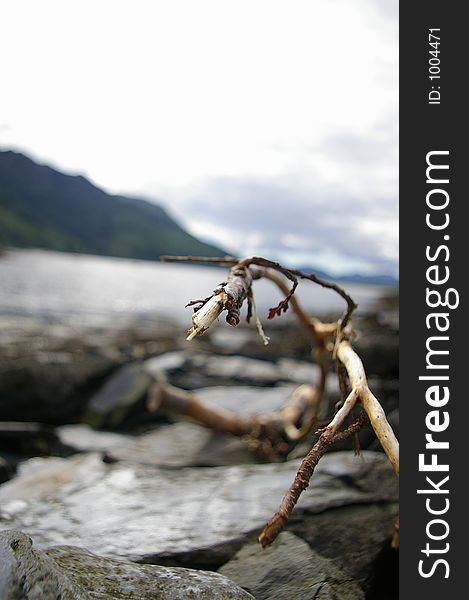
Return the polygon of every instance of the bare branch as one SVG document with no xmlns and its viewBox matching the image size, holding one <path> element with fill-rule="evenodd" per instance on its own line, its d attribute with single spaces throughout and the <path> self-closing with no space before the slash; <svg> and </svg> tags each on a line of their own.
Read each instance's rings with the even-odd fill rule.
<svg viewBox="0 0 469 600">
<path fill-rule="evenodd" d="M 161 262 L 192 262 L 212 264 L 217 264 L 225 266 L 232 266 L 236 265 L 239 261 L 239 259 L 232 257 L 227 256 L 222 258 L 220 257 L 212 257 L 190 256 L 179 256 L 163 255 L 159 257 Z"/>
<path fill-rule="evenodd" d="M 259 536 L 258 540 L 264 548 L 274 541 L 286 523 L 294 507 L 297 503 L 301 494 L 308 486 L 316 466 L 320 459 L 329 448 L 336 443 L 344 440 L 354 434 L 367 422 L 367 418 L 366 414 L 362 412 L 344 432 L 334 433 L 330 428 L 326 428 L 316 443 L 304 459 L 296 475 L 293 483 L 284 497 L 276 513 L 266 525 Z"/>
<path fill-rule="evenodd" d="M 259 277 L 260 272 L 238 264 L 231 268 L 226 282 L 221 283 L 211 296 L 202 301 L 192 301 L 188 305 L 203 303 L 194 313 L 192 317 L 192 327 L 188 332 L 187 340 L 191 340 L 198 335 L 202 335 L 219 316 L 225 309 L 227 312 L 226 321 L 233 326 L 239 325 L 240 317 L 240 310 L 245 299 L 249 296 L 253 279 Z"/>
<path fill-rule="evenodd" d="M 187 256 L 161 256 L 160 260 L 164 262 L 192 262 L 223 265 L 228 266 L 248 267 L 254 265 L 261 267 L 273 269 L 281 273 L 294 284 L 283 300 L 275 307 L 269 309 L 269 319 L 286 311 L 288 308 L 290 300 L 295 292 L 298 284 L 298 279 L 307 279 L 325 288 L 331 289 L 337 293 L 345 300 L 347 307 L 339 321 L 339 329 L 342 330 L 346 327 L 352 313 L 357 306 L 351 297 L 338 284 L 324 280 L 313 273 L 306 273 L 299 270 L 286 268 L 276 262 L 260 257 L 252 257 L 241 260 L 231 257 L 220 258 Z"/>
<path fill-rule="evenodd" d="M 399 475 L 399 444 L 382 408 L 381 404 L 371 392 L 368 386 L 362 361 L 347 341 L 343 341 L 338 345 L 337 355 L 339 359 L 344 365 L 347 370 L 352 387 L 357 393 L 361 403 L 369 418 L 376 435 L 388 457 L 396 474 Z"/>
<path fill-rule="evenodd" d="M 246 297 L 249 303 L 248 316 L 252 315 L 252 281 L 261 277 L 269 279 L 281 289 L 285 296 L 276 307 L 269 309 L 269 319 L 286 311 L 291 305 L 296 315 L 316 345 L 316 357 L 321 370 L 321 378 L 318 387 L 307 386 L 300 387 L 280 413 L 253 419 L 246 437 L 267 448 L 282 448 L 305 437 L 317 422 L 318 408 L 324 393 L 330 358 L 338 360 L 338 375 L 343 398 L 342 405 L 328 425 L 321 431 L 319 439 L 305 458 L 292 485 L 283 500 L 277 512 L 265 527 L 258 540 L 265 547 L 275 539 L 291 513 L 303 490 L 307 488 L 316 465 L 324 453 L 335 443 L 356 434 L 368 418 L 396 474 L 399 475 L 399 444 L 380 404 L 369 389 L 363 364 L 347 339 L 351 334 L 350 327 L 346 330 L 352 313 L 357 306 L 351 297 L 337 284 L 325 281 L 314 274 L 286 268 L 278 263 L 259 257 L 246 258 L 240 261 L 231 258 L 202 260 L 198 257 L 165 257 L 171 260 L 190 260 L 194 262 L 209 262 L 233 266 L 228 279 L 193 315 L 193 326 L 189 333 L 188 340 L 204 332 L 223 310 L 228 310 L 227 320 L 232 326 L 239 323 L 239 311 Z M 335 291 L 345 300 L 347 306 L 341 318 L 335 323 L 323 323 L 317 319 L 309 319 L 294 295 L 300 279 L 305 279 Z M 344 431 L 339 431 L 346 419 L 350 418 L 357 403 L 361 404 L 364 410 Z M 346 385 L 343 368 L 347 374 L 351 390 L 346 397 Z M 290 289 L 279 273 L 293 284 Z"/>
<path fill-rule="evenodd" d="M 248 259 L 244 259 L 240 264 L 244 264 L 248 265 L 253 264 L 263 267 L 271 268 L 280 272 L 293 282 L 293 286 L 288 295 L 276 308 L 269 310 L 273 312 L 268 314 L 270 319 L 275 315 L 286 311 L 288 307 L 288 303 L 298 284 L 297 278 L 309 280 L 325 288 L 333 290 L 337 293 L 345 300 L 347 307 L 339 321 L 339 327 L 341 331 L 346 327 L 353 311 L 358 307 L 349 294 L 347 294 L 343 288 L 337 284 L 322 279 L 313 273 L 306 273 L 299 270 L 286 268 L 278 263 L 259 257 L 253 257 Z"/>
<path fill-rule="evenodd" d="M 283 457 L 291 450 L 291 446 L 296 444 L 307 435 L 313 426 L 318 423 L 317 415 L 320 397 L 316 389 L 309 385 L 304 384 L 295 389 L 282 408 L 278 411 L 263 415 L 242 416 L 232 411 L 220 408 L 208 402 L 202 400 L 195 394 L 168 384 L 159 382 L 150 391 L 147 403 L 147 407 L 150 412 L 156 412 L 169 413 L 187 416 L 206 426 L 244 438 L 251 448 L 261 453 L 263 457 L 271 460 Z M 299 422 L 304 425 L 298 427 Z"/>
</svg>

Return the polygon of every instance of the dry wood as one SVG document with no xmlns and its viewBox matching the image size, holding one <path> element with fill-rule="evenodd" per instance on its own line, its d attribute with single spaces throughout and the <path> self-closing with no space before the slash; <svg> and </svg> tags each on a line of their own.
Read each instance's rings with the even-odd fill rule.
<svg viewBox="0 0 469 600">
<path fill-rule="evenodd" d="M 324 453 L 335 443 L 355 435 L 368 419 L 396 474 L 399 475 L 399 444 L 380 404 L 369 388 L 363 363 L 352 347 L 349 340 L 353 333 L 349 324 L 352 313 L 356 307 L 355 302 L 340 286 L 323 280 L 315 275 L 284 267 L 278 263 L 257 257 L 239 260 L 229 257 L 222 259 L 203 259 L 199 257 L 164 257 L 168 260 L 186 260 L 228 265 L 232 267 L 228 281 L 220 286 L 213 295 L 201 303 L 193 318 L 193 326 L 189 333 L 188 339 L 201 334 L 210 326 L 223 310 L 228 310 L 227 322 L 236 326 L 239 321 L 239 311 L 245 299 L 249 300 L 248 319 L 252 312 L 252 281 L 261 277 L 269 279 L 281 289 L 285 296 L 277 306 L 269 309 L 268 319 L 277 316 L 291 307 L 309 335 L 316 349 L 315 356 L 321 370 L 321 376 L 318 386 L 300 387 L 281 412 L 255 419 L 248 425 L 239 426 L 237 436 L 244 426 L 251 427 L 250 436 L 256 437 L 260 444 L 270 441 L 273 447 L 280 421 L 283 438 L 290 441 L 303 440 L 317 425 L 317 415 L 324 392 L 331 359 L 339 360 L 338 371 L 343 401 L 332 420 L 320 433 L 320 437 L 305 458 L 290 488 L 286 494 L 277 512 L 260 534 L 259 540 L 264 547 L 273 542 L 289 517 L 301 494 L 308 486 L 316 465 Z M 294 294 L 298 285 L 298 279 L 306 279 L 335 291 L 345 300 L 347 306 L 342 316 L 334 323 L 323 323 L 319 320 L 307 316 Z M 208 410 L 193 410 L 194 417 L 212 426 L 216 426 Z M 363 411 L 345 430 L 339 431 L 346 419 L 350 418 L 357 404 L 361 405 Z M 224 423 L 234 431 L 237 427 L 233 425 L 232 418 L 224 414 L 215 422 Z M 346 396 L 346 383 L 342 369 L 346 371 L 351 390 Z M 395 544 L 398 537 L 398 524 L 393 538 Z M 290 289 L 281 275 L 287 278 L 292 284 Z"/>
<path fill-rule="evenodd" d="M 286 454 L 291 448 L 291 444 L 299 442 L 310 432 L 312 427 L 318 424 L 319 395 L 313 386 L 304 383 L 295 389 L 281 409 L 264 415 L 242 416 L 232 411 L 221 408 L 202 400 L 195 394 L 163 382 L 158 382 L 151 388 L 147 402 L 147 408 L 151 412 L 169 413 L 173 415 L 184 415 L 206 426 L 244 438 L 251 449 L 258 451 L 266 458 L 277 460 Z"/>
<path fill-rule="evenodd" d="M 369 389 L 362 361 L 347 341 L 343 341 L 338 346 L 337 354 L 338 358 L 344 365 L 347 371 L 352 387 L 356 394 L 361 404 L 368 415 L 371 424 L 378 439 L 387 455 L 396 474 L 399 475 L 399 444 L 392 429 L 387 420 L 383 408 L 379 402 Z"/>
<path fill-rule="evenodd" d="M 260 276 L 260 272 L 238 264 L 233 267 L 230 271 L 226 282 L 221 283 L 218 288 L 214 291 L 213 295 L 202 301 L 191 301 L 188 305 L 198 305 L 192 317 L 192 327 L 188 332 L 187 340 L 191 340 L 195 337 L 204 333 L 220 315 L 225 309 L 227 312 L 226 320 L 229 325 L 235 326 L 239 324 L 240 318 L 240 310 L 244 302 L 250 293 L 253 279 Z"/>
<path fill-rule="evenodd" d="M 345 420 L 352 412 L 358 401 L 362 406 L 366 415 L 386 453 L 396 474 L 399 475 L 399 445 L 380 404 L 369 389 L 363 365 L 360 359 L 347 341 L 343 341 L 338 344 L 337 354 L 338 358 L 345 366 L 352 386 L 352 390 L 328 426 L 323 429 L 319 439 L 305 458 L 279 508 L 274 516 L 266 525 L 258 538 L 263 547 L 272 543 L 278 535 L 288 519 L 301 494 L 309 486 L 309 481 L 320 458 L 334 443 L 356 433 L 365 422 L 361 416 L 357 419 L 343 432 L 339 431 Z"/>
<path fill-rule="evenodd" d="M 361 413 L 345 431 L 335 433 L 328 428 L 323 432 L 319 439 L 304 459 L 296 475 L 293 483 L 285 495 L 276 513 L 266 525 L 257 539 L 264 548 L 275 540 L 287 521 L 302 492 L 309 486 L 309 482 L 320 459 L 331 446 L 338 442 L 346 439 L 357 432 L 367 421 L 366 413 Z"/>
</svg>

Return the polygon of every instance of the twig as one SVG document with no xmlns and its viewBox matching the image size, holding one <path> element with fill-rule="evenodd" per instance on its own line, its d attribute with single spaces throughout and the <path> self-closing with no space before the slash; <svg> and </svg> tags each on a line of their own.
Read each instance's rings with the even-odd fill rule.
<svg viewBox="0 0 469 600">
<path fill-rule="evenodd" d="M 349 294 L 346 293 L 344 289 L 337 284 L 322 279 L 313 273 L 306 273 L 299 270 L 286 268 L 276 262 L 260 257 L 254 257 L 242 260 L 239 264 L 248 265 L 254 264 L 262 267 L 271 268 L 280 272 L 293 282 L 292 288 L 286 298 L 280 302 L 278 306 L 269 310 L 269 319 L 275 315 L 279 315 L 287 310 L 289 301 L 295 291 L 298 284 L 298 278 L 309 280 L 325 288 L 332 289 L 337 293 L 345 300 L 347 307 L 339 321 L 339 327 L 341 331 L 345 328 L 348 323 L 352 313 L 358 307 Z"/>
<path fill-rule="evenodd" d="M 232 257 L 212 257 L 190 256 L 179 256 L 163 255 L 159 257 L 161 262 L 192 262 L 212 264 L 217 264 L 225 266 L 233 266 L 239 262 L 239 259 Z"/>
<path fill-rule="evenodd" d="M 326 451 L 333 445 L 338 442 L 342 441 L 354 434 L 368 421 L 367 416 L 363 411 L 345 431 L 336 433 L 329 428 L 326 428 L 316 443 L 304 459 L 296 475 L 293 483 L 284 497 L 276 513 L 266 525 L 259 536 L 258 540 L 264 548 L 274 541 L 287 521 L 302 492 L 308 487 L 309 482 L 317 464 Z"/>
</svg>

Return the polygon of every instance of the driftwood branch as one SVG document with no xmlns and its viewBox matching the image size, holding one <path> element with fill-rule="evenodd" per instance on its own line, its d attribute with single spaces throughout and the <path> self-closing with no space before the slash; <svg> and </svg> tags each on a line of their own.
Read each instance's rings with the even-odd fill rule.
<svg viewBox="0 0 469 600">
<path fill-rule="evenodd" d="M 258 270 L 254 270 L 240 264 L 236 264 L 230 271 L 227 280 L 220 284 L 218 288 L 214 290 L 213 294 L 204 300 L 200 301 L 192 301 L 187 305 L 195 305 L 195 311 L 192 317 L 192 327 L 188 332 L 187 340 L 191 340 L 195 337 L 203 334 L 220 315 L 223 311 L 227 310 L 226 322 L 232 326 L 238 325 L 240 320 L 240 310 L 244 302 L 250 295 L 253 279 L 259 278 L 261 274 Z"/>
<path fill-rule="evenodd" d="M 363 408 L 366 412 L 376 435 L 384 450 L 387 455 L 396 474 L 399 475 L 399 444 L 392 429 L 387 420 L 383 408 L 379 402 L 369 389 L 363 364 L 361 360 L 351 346 L 349 342 L 343 341 L 338 346 L 337 355 L 339 360 L 344 364 L 354 391 Z"/>
<path fill-rule="evenodd" d="M 279 432 L 284 440 L 293 441 L 304 439 L 317 425 L 317 414 L 324 392 L 331 359 L 338 360 L 338 374 L 343 400 L 335 415 L 326 427 L 320 431 L 319 438 L 305 458 L 290 488 L 284 497 L 276 513 L 264 528 L 259 537 L 259 541 L 264 547 L 274 540 L 288 519 L 302 492 L 307 488 L 315 468 L 323 454 L 334 444 L 355 435 L 368 419 L 396 474 L 399 475 L 399 444 L 380 404 L 369 388 L 363 363 L 351 345 L 349 340 L 352 335 L 350 318 L 357 305 L 349 295 L 337 284 L 325 281 L 313 274 L 287 268 L 275 262 L 259 257 L 255 257 L 239 260 L 229 257 L 219 259 L 195 257 L 161 257 L 165 260 L 204 262 L 232 267 L 227 280 L 207 299 L 199 302 L 193 317 L 193 326 L 189 332 L 188 339 L 203 334 L 224 309 L 228 311 L 227 320 L 231 325 L 239 324 L 239 311 L 244 301 L 249 301 L 248 318 L 252 312 L 252 281 L 262 277 L 270 280 L 279 287 L 285 297 L 277 306 L 269 309 L 268 319 L 278 316 L 291 306 L 298 319 L 308 333 L 315 347 L 316 359 L 322 372 L 318 386 L 300 387 L 282 410 L 272 415 L 246 420 L 223 413 L 216 420 L 218 428 L 223 422 L 225 430 L 239 435 L 256 436 L 260 444 L 268 439 L 273 442 L 272 431 Z M 346 301 L 346 307 L 341 317 L 334 323 L 324 323 L 307 315 L 295 295 L 299 279 L 308 280 L 338 293 Z M 193 403 L 192 416 L 207 425 L 214 426 L 212 413 L 202 406 L 195 410 Z M 346 419 L 351 418 L 356 405 L 361 405 L 362 413 L 347 427 L 341 431 Z M 345 370 L 351 390 L 346 394 Z M 396 528 L 393 543 L 397 544 L 398 528 Z M 290 282 L 290 288 L 284 278 Z"/>
<path fill-rule="evenodd" d="M 295 389 L 280 410 L 264 415 L 242 416 L 232 411 L 220 408 L 197 397 L 197 395 L 164 382 L 158 382 L 150 390 L 146 406 L 150 412 L 158 412 L 186 416 L 206 426 L 244 438 L 250 448 L 258 452 L 264 458 L 275 460 L 282 458 L 300 441 L 319 423 L 317 416 L 320 400 L 317 389 L 305 383 Z"/>
<path fill-rule="evenodd" d="M 266 525 L 258 538 L 259 541 L 263 547 L 271 544 L 276 538 L 286 523 L 294 507 L 297 503 L 302 492 L 309 486 L 309 482 L 320 459 L 335 443 L 345 440 L 360 430 L 363 425 L 367 422 L 367 417 L 365 413 L 361 413 L 345 431 L 334 433 L 330 428 L 326 428 L 316 443 L 304 459 L 296 475 L 293 483 L 284 497 L 276 513 Z"/>
<path fill-rule="evenodd" d="M 299 270 L 286 268 L 278 263 L 261 257 L 252 257 L 240 260 L 230 257 L 216 258 L 169 256 L 161 256 L 160 259 L 165 262 L 191 262 L 215 264 L 245 268 L 254 265 L 265 268 L 269 268 L 282 274 L 293 283 L 292 287 L 289 291 L 284 299 L 275 307 L 269 309 L 269 319 L 284 312 L 288 309 L 290 300 L 295 292 L 298 285 L 298 279 L 303 279 L 311 281 L 323 287 L 334 291 L 345 300 L 347 306 L 342 316 L 338 321 L 338 325 L 340 330 L 344 329 L 348 323 L 353 312 L 357 306 L 353 299 L 342 287 L 335 283 L 324 280 L 313 273 L 306 273 Z"/>
<path fill-rule="evenodd" d="M 342 362 L 346 369 L 352 386 L 352 390 L 328 426 L 323 429 L 319 439 L 305 458 L 292 484 L 275 515 L 266 525 L 258 538 L 263 547 L 273 542 L 276 538 L 288 519 L 301 494 L 308 486 L 315 467 L 322 456 L 333 444 L 354 434 L 369 420 L 397 476 L 399 472 L 399 445 L 380 404 L 369 389 L 362 362 L 348 342 L 344 341 L 338 345 L 337 353 L 338 359 Z M 359 402 L 365 411 L 343 432 L 338 431 L 352 411 Z"/>
</svg>

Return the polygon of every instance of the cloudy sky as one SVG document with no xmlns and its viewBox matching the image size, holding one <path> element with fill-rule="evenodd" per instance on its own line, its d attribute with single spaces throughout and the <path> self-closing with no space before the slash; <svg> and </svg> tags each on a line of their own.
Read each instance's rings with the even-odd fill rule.
<svg viewBox="0 0 469 600">
<path fill-rule="evenodd" d="M 354 270 L 370 273 L 397 274 L 398 253 L 397 145 L 398 141 L 398 37 L 397 0 L 99 0 L 20 0 L 0 3 L 0 79 L 0 147 L 17 149 L 67 172 L 81 173 L 110 192 L 138 195 L 161 202 L 194 233 L 238 255 L 258 254 L 295 264 L 312 265 L 338 273 Z"/>
</svg>

